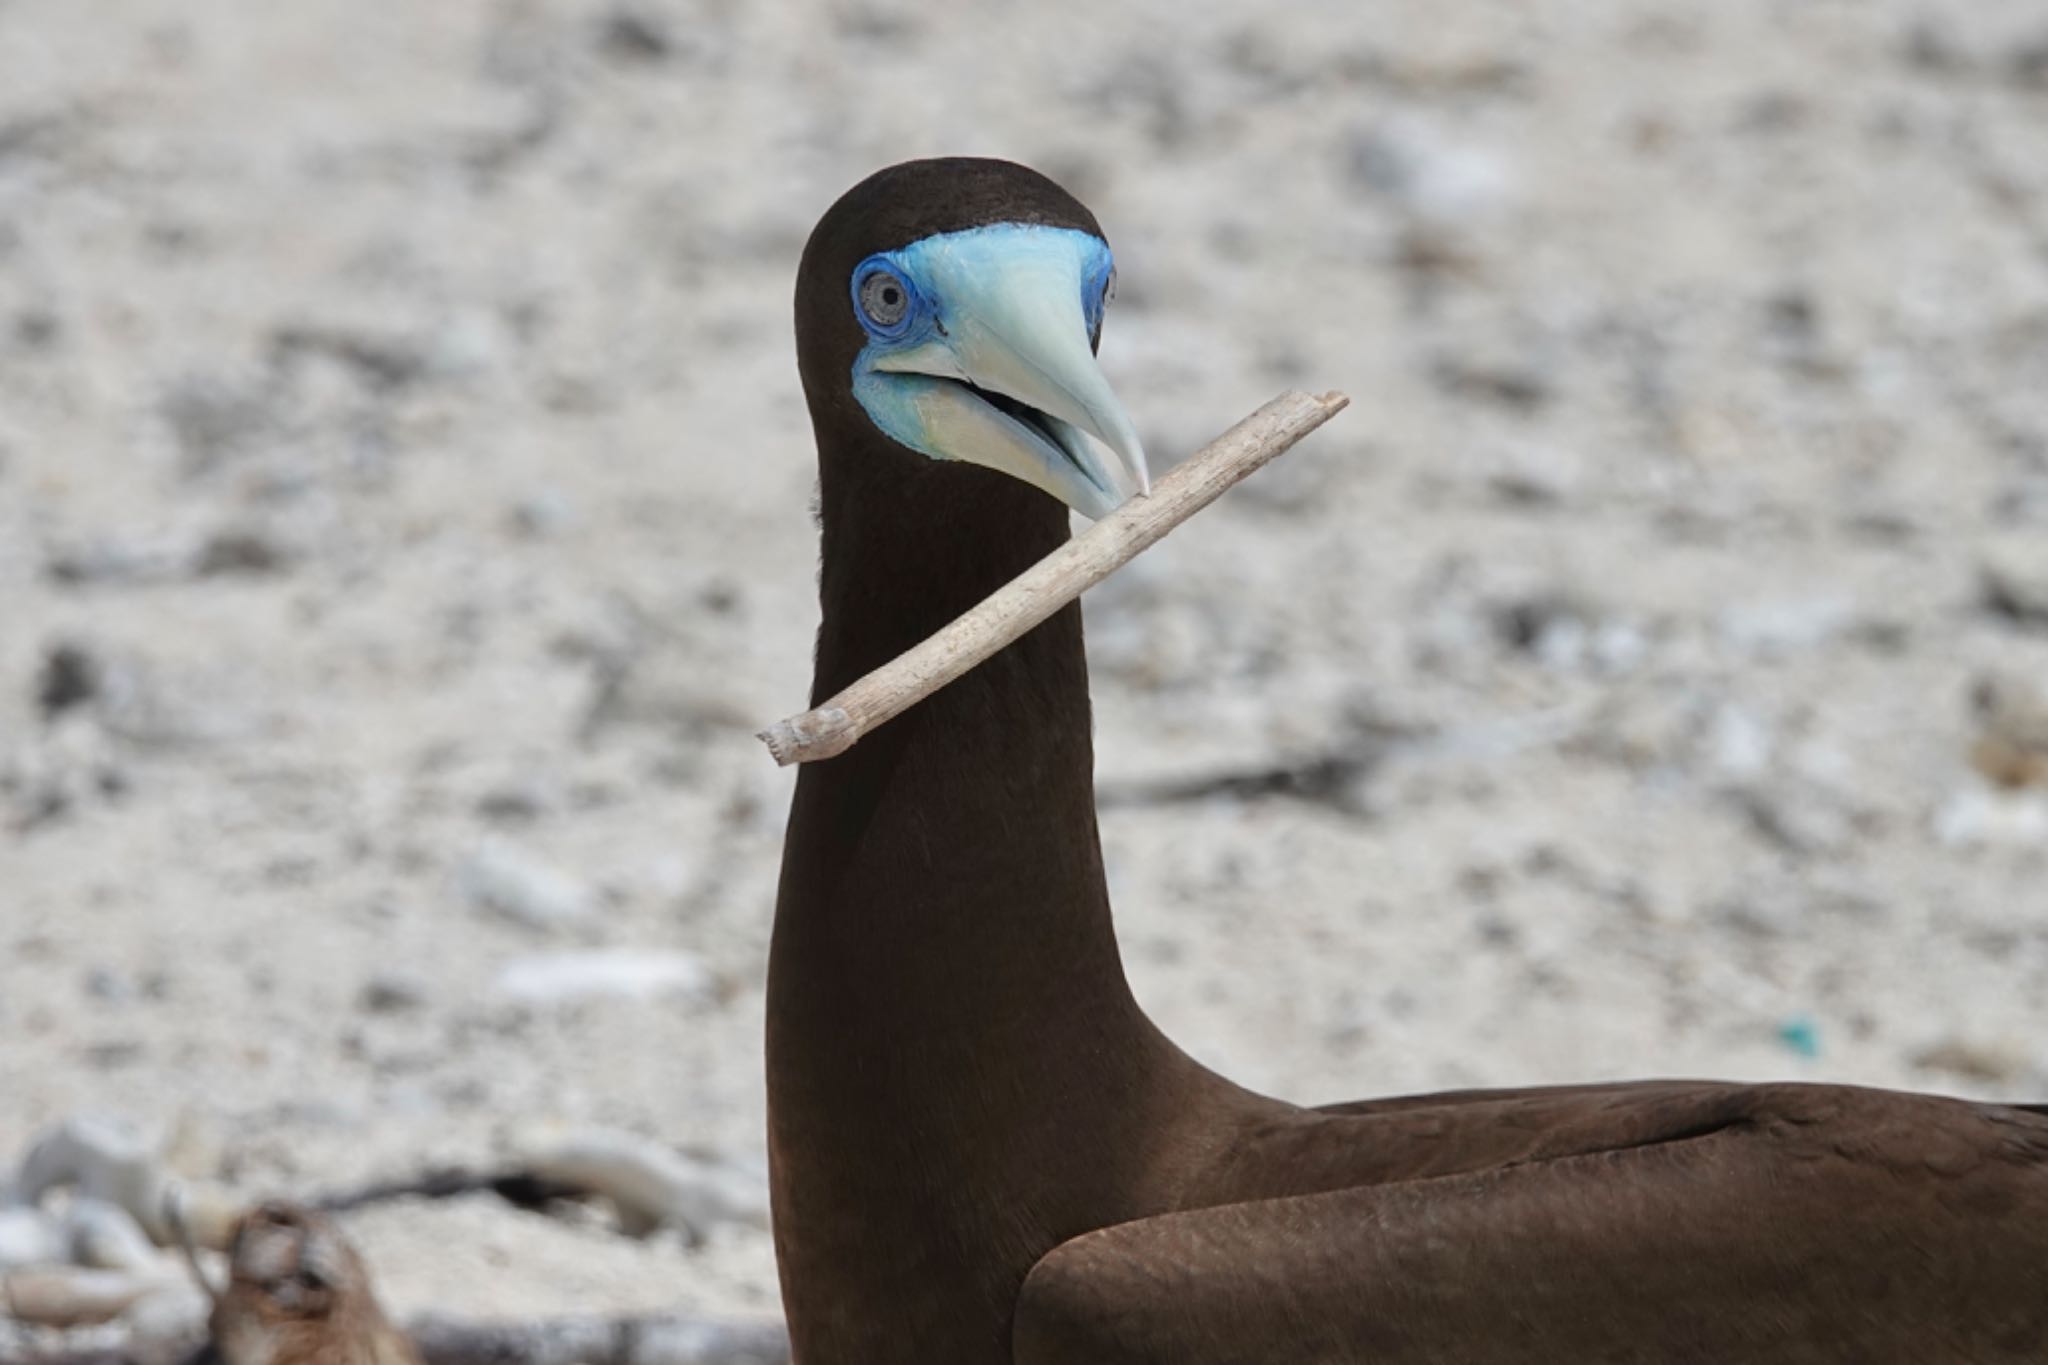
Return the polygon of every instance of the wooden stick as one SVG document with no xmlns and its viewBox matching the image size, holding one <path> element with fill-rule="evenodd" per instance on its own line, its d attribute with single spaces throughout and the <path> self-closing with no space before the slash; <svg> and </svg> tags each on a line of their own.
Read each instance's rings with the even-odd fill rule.
<svg viewBox="0 0 2048 1365">
<path fill-rule="evenodd" d="M 1243 478 L 1280 455 L 1348 405 L 1348 397 L 1334 392 L 1318 397 L 1290 390 L 1267 403 L 1163 477 L 1149 495 L 1133 498 L 1027 570 L 936 634 L 850 685 L 817 708 L 783 720 L 757 733 L 780 766 L 820 760 L 842 754 L 862 737 L 988 659 L 1159 540 Z"/>
</svg>

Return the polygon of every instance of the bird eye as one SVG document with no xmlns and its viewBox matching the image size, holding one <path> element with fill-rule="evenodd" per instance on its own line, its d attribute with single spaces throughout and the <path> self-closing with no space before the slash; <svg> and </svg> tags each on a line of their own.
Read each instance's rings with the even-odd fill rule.
<svg viewBox="0 0 2048 1365">
<path fill-rule="evenodd" d="M 879 329 L 893 329 L 902 323 L 909 312 L 911 300 L 908 288 L 902 280 L 886 269 L 875 269 L 863 278 L 858 289 L 859 306 L 868 321 Z"/>
</svg>

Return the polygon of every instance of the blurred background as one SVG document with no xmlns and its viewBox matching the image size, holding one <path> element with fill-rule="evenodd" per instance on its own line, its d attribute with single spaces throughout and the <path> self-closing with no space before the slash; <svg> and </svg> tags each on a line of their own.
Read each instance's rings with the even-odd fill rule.
<svg viewBox="0 0 2048 1365">
<path fill-rule="evenodd" d="M 2048 29 L 2039 0 L 1791 0 L 1314 4 L 741 3 L 737 0 L 0 1 L 0 1173 L 60 1123 L 109 1118 L 166 1170 L 237 1195 L 336 1193 L 446 1165 L 485 1169 L 577 1133 L 687 1149 L 743 1187 L 760 1179 L 762 983 L 788 777 L 749 733 L 804 701 L 815 612 L 812 448 L 793 363 L 789 297 L 806 231 L 838 193 L 882 164 L 940 152 L 1004 156 L 1044 169 L 1095 209 L 1120 262 L 1103 359 L 1159 466 L 1288 385 L 1348 390 L 1353 409 L 1088 599 L 1106 851 L 1133 983 L 1166 1031 L 1233 1078 L 1305 1102 L 1417 1089 L 1667 1074 L 1815 1078 L 2032 1099 L 2048 1094 Z M 777 1311 L 768 1235 L 745 1210 L 630 1240 L 601 1218 L 541 1218 L 482 1194 L 372 1202 L 345 1219 L 396 1312 Z"/>
</svg>

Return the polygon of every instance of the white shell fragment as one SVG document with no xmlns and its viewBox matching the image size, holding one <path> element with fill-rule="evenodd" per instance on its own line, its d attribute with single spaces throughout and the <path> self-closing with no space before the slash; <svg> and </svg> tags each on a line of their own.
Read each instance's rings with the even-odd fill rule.
<svg viewBox="0 0 2048 1365">
<path fill-rule="evenodd" d="M 732 1163 L 692 1156 L 632 1134 L 595 1129 L 559 1136 L 537 1133 L 514 1145 L 519 1163 L 539 1176 L 586 1188 L 611 1200 L 626 1231 L 641 1235 L 662 1227 L 674 1227 L 696 1242 L 717 1224 L 734 1221 L 765 1228 L 768 1216 L 767 1190 L 761 1175 Z"/>
<path fill-rule="evenodd" d="M 503 839 L 490 839 L 474 850 L 457 869 L 456 883 L 463 896 L 479 910 L 534 929 L 551 929 L 586 918 L 596 903 L 590 888 L 564 871 Z"/>
<path fill-rule="evenodd" d="M 156 1143 L 132 1123 L 105 1115 L 74 1116 L 47 1131 L 31 1145 L 16 1179 L 16 1195 L 25 1205 L 35 1205 L 53 1191 L 69 1188 L 74 1201 L 62 1234 L 68 1255 L 88 1265 L 110 1268 L 139 1264 L 143 1247 L 172 1245 L 175 1236 L 166 1213 L 166 1200 L 173 1186 Z M 183 1186 L 185 1216 L 193 1238 L 201 1246 L 220 1248 L 242 1206 L 234 1197 L 211 1185 Z"/>
<path fill-rule="evenodd" d="M 64 1228 L 56 1218 L 39 1208 L 28 1206 L 0 1207 L 0 1270 L 59 1262 L 68 1255 L 69 1239 Z"/>
<path fill-rule="evenodd" d="M 74 1200 L 66 1212 L 65 1221 L 70 1259 L 80 1266 L 103 1269 L 151 1272 L 161 1266 L 158 1250 L 142 1227 L 126 1209 L 100 1199 L 82 1197 Z"/>
<path fill-rule="evenodd" d="M 602 998 L 641 1000 L 679 996 L 696 999 L 708 996 L 712 983 L 711 973 L 698 959 L 685 953 L 626 950 L 603 950 L 530 956 L 513 960 L 498 972 L 493 991 L 501 997 L 522 1003 L 550 1005 Z"/>
</svg>

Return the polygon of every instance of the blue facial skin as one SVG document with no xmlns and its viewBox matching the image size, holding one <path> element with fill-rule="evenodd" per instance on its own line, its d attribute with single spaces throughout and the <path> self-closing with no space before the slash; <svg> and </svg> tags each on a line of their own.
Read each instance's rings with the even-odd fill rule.
<svg viewBox="0 0 2048 1365">
<path fill-rule="evenodd" d="M 1109 248 L 1101 239 L 1080 230 L 1005 223 L 924 238 L 901 249 L 870 256 L 855 268 L 848 285 L 853 309 L 869 340 L 855 360 L 852 386 L 855 397 L 879 429 L 903 445 L 935 459 L 959 458 L 938 446 L 919 409 L 918 399 L 934 387 L 954 381 L 908 373 L 877 371 L 875 361 L 883 355 L 910 350 L 947 334 L 948 304 L 931 285 L 930 259 L 940 250 L 975 262 L 975 287 L 993 286 L 1007 267 L 1052 262 L 1077 266 L 1083 311 L 1092 341 L 1098 338 L 1114 266 Z M 862 288 L 876 272 L 887 272 L 903 290 L 909 303 L 901 319 L 889 327 L 878 324 L 861 305 Z"/>
</svg>

